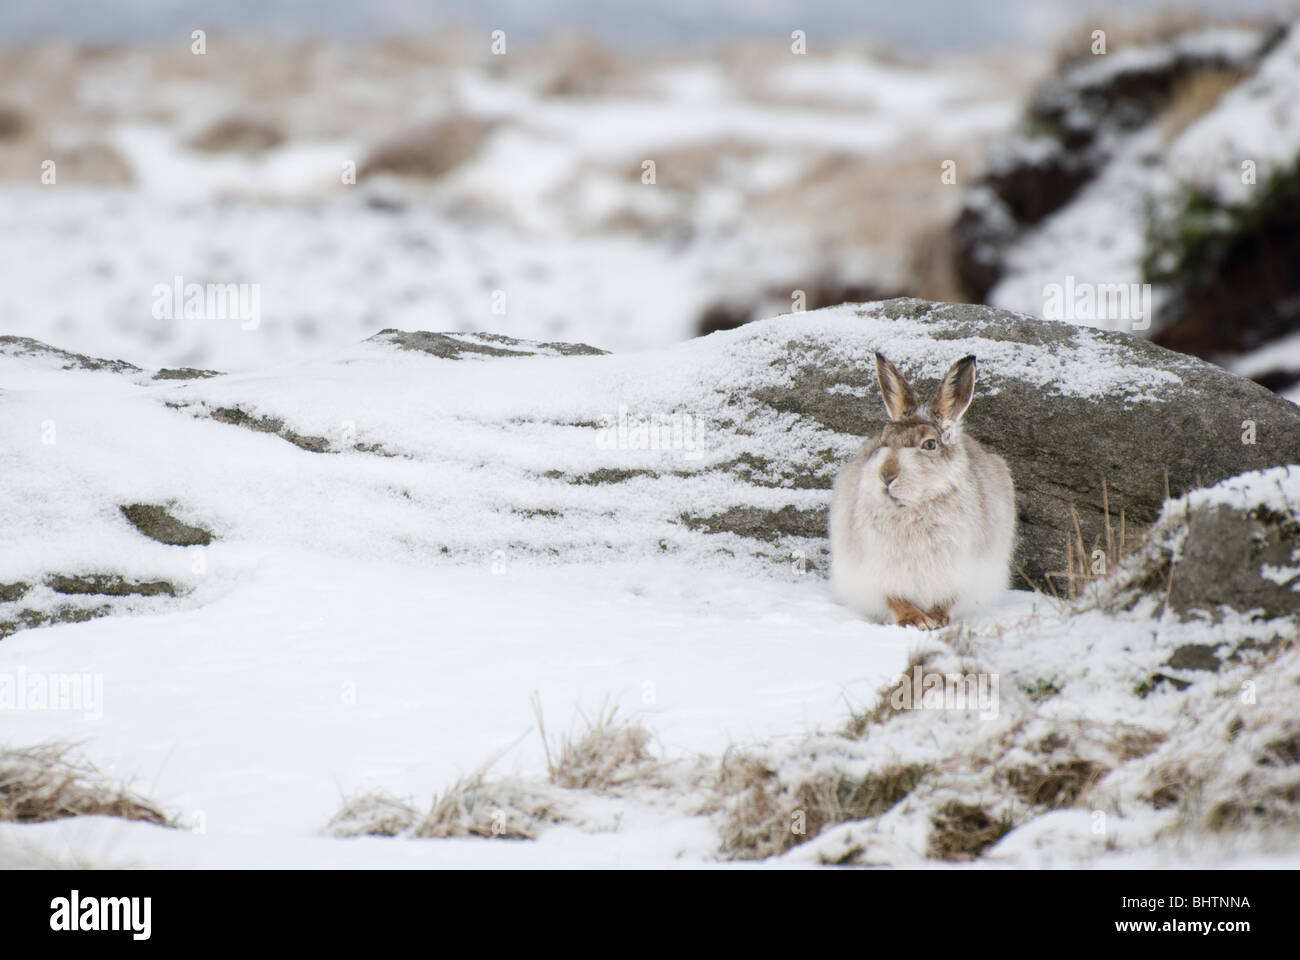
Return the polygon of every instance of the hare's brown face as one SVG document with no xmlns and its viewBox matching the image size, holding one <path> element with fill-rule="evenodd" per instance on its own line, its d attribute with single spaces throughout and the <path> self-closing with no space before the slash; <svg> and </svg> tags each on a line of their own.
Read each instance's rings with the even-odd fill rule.
<svg viewBox="0 0 1300 960">
<path fill-rule="evenodd" d="M 888 423 L 882 432 L 877 450 L 873 457 L 883 492 L 900 505 L 918 503 L 952 489 L 949 466 L 954 452 L 950 444 L 944 444 L 942 425 L 925 417 L 914 417 L 901 421 Z"/>
<path fill-rule="evenodd" d="M 918 409 L 915 392 L 894 366 L 880 354 L 876 354 L 876 360 L 882 395 L 890 420 L 883 429 L 870 461 L 879 479 L 882 493 L 900 506 L 915 505 L 950 492 L 956 488 L 964 455 L 958 437 L 958 422 L 972 400 L 974 382 L 974 357 L 966 357 L 952 365 L 939 384 L 928 408 Z"/>
</svg>

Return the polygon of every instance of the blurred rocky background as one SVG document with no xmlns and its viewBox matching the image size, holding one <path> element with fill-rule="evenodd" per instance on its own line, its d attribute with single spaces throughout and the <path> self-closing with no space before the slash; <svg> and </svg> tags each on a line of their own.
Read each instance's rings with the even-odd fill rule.
<svg viewBox="0 0 1300 960">
<path fill-rule="evenodd" d="M 1300 197 L 1300 38 L 1280 4 L 1180 6 L 1043 3 L 665 4 L 634 12 L 586 2 L 450 4 L 229 3 L 219 7 L 155 0 L 112 5 L 67 0 L 0 10 L 0 257 L 5 283 L 0 329 L 73 349 L 155 365 L 248 369 L 329 351 L 387 328 L 485 331 L 620 350 L 659 346 L 793 310 L 901 295 L 982 302 L 1044 317 L 1049 286 L 1150 284 L 1151 314 L 1139 323 L 1082 309 L 1066 320 L 1141 333 L 1300 398 Z M 259 285 L 262 309 L 257 328 L 206 316 L 156 316 L 154 289 L 183 283 Z"/>
</svg>

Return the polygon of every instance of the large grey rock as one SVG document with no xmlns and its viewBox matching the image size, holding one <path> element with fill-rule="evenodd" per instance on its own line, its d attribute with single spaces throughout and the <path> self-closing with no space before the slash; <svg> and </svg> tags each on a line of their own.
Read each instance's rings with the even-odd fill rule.
<svg viewBox="0 0 1300 960">
<path fill-rule="evenodd" d="M 1128 529 L 1155 521 L 1167 487 L 1174 494 L 1264 466 L 1300 462 L 1300 409 L 1252 382 L 1135 337 L 1028 318 L 985 306 L 898 299 L 852 308 L 862 323 L 856 337 L 828 339 L 791 322 L 787 353 L 747 400 L 811 420 L 833 432 L 867 437 L 882 428 L 885 418 L 868 356 L 879 347 L 926 394 L 949 361 L 969 351 L 979 358 L 976 396 L 965 422 L 969 432 L 1008 461 L 1016 484 L 1019 525 L 1018 564 L 1034 583 L 1066 567 L 1066 539 L 1074 532 L 1073 507 L 1090 554 L 1094 543 L 1104 544 L 1103 481 L 1114 527 L 1122 509 Z M 781 534 L 795 519 L 789 511 L 747 511 L 730 528 L 757 537 Z M 788 485 L 828 487 L 834 475 L 818 457 L 788 467 Z M 823 510 L 797 516 L 806 532 L 824 523 Z"/>
<path fill-rule="evenodd" d="M 1129 539 L 1156 519 L 1165 497 L 1271 464 L 1300 463 L 1300 409 L 1259 386 L 1220 368 L 1131 336 L 1039 320 L 980 305 L 937 303 L 903 298 L 780 317 L 686 343 L 654 356 L 655 369 L 637 369 L 651 386 L 640 404 L 652 408 L 693 410 L 713 439 L 694 461 L 672 458 L 629 465 L 626 452 L 612 448 L 597 468 L 574 473 L 557 466 L 541 476 L 589 488 L 592 510 L 614 501 L 613 487 L 632 484 L 658 515 L 693 533 L 716 536 L 719 549 L 825 570 L 827 506 L 833 478 L 859 441 L 882 429 L 884 418 L 871 355 L 882 349 L 926 395 L 948 364 L 968 352 L 979 358 L 976 398 L 966 418 L 967 430 L 1007 460 L 1016 483 L 1019 527 L 1017 586 L 1043 585 L 1048 574 L 1066 571 L 1066 538 L 1075 537 L 1075 515 L 1088 552 L 1106 545 L 1106 505 L 1116 532 L 1122 510 Z M 406 349 L 424 350 L 439 362 L 468 358 L 510 363 L 503 357 L 541 353 L 559 354 L 556 376 L 564 378 L 565 354 L 597 354 L 595 350 L 502 341 L 484 352 L 484 336 L 387 332 L 375 339 Z M 717 364 L 714 381 L 682 383 L 677 368 L 693 368 L 703 359 Z M 597 428 L 599 412 L 614 409 L 612 398 L 592 392 L 589 425 Z M 546 396 L 538 396 L 534 415 L 540 424 L 552 423 Z M 709 482 L 720 474 L 734 483 Z"/>
<path fill-rule="evenodd" d="M 418 528 L 418 546 L 439 556 L 530 555 L 568 559 L 649 557 L 664 553 L 761 559 L 798 573 L 825 573 L 827 508 L 836 472 L 885 421 L 871 358 L 880 349 L 926 394 L 950 363 L 968 353 L 978 357 L 978 382 L 966 429 L 1007 460 L 1016 483 L 1019 533 L 1016 561 L 1032 584 L 1066 568 L 1066 543 L 1077 523 L 1088 550 L 1105 545 L 1104 488 L 1113 521 L 1123 512 L 1129 533 L 1155 520 L 1168 488 L 1174 494 L 1274 464 L 1300 463 L 1300 408 L 1223 369 L 1130 336 L 1038 320 L 985 306 L 896 299 L 771 318 L 657 351 L 612 356 L 582 345 L 538 344 L 491 335 L 385 331 L 346 356 L 331 370 L 340 391 L 382 412 L 350 438 L 340 438 L 338 404 L 323 403 L 313 381 L 285 375 L 275 391 L 222 377 L 169 383 L 142 372 L 131 376 L 196 430 L 267 431 L 312 455 L 291 465 L 305 483 L 353 471 L 335 457 L 380 456 L 431 464 L 448 477 L 435 498 L 408 497 L 403 486 L 365 468 L 352 478 L 361 490 L 374 481 L 401 537 Z M 210 499 L 177 483 L 177 510 L 142 501 L 121 511 L 144 535 L 167 544 L 206 544 L 213 535 L 176 517 L 213 518 L 209 525 L 248 540 L 261 534 L 221 497 Z M 412 383 L 432 385 L 415 407 L 403 391 Z M 393 383 L 374 373 L 392 363 Z M 250 449 L 249 470 L 261 469 Z"/>
</svg>

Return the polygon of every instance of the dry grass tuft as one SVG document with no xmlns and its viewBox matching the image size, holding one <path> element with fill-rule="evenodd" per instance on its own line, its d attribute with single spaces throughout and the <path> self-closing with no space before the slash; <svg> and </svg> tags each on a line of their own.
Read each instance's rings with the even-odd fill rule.
<svg viewBox="0 0 1300 960">
<path fill-rule="evenodd" d="M 535 839 L 544 824 L 565 821 L 567 817 L 560 803 L 549 792 L 517 779 L 487 780 L 483 769 L 456 782 L 435 800 L 433 807 L 410 835 L 420 838 L 478 837 L 516 839 Z"/>
<path fill-rule="evenodd" d="M 582 789 L 600 793 L 615 791 L 628 785 L 655 782 L 664 765 L 649 755 L 648 748 L 652 735 L 640 724 L 617 717 L 617 708 L 606 705 L 599 711 L 594 722 L 585 718 L 586 728 L 578 737 L 568 736 L 563 741 L 557 758 L 552 758 L 550 745 L 547 741 L 539 702 L 535 697 L 534 706 L 539 728 L 547 754 L 548 778 L 553 785 L 569 789 Z"/>
<path fill-rule="evenodd" d="M 365 794 L 349 799 L 327 825 L 326 833 L 338 837 L 371 836 L 429 838 L 476 837 L 519 839 L 534 839 L 546 824 L 572 821 L 572 797 L 554 788 L 616 794 L 623 788 L 640 785 L 663 786 L 660 774 L 665 765 L 648 754 L 649 732 L 641 725 L 616 717 L 616 708 L 604 706 L 580 735 L 564 738 L 557 757 L 553 757 L 536 696 L 534 705 L 547 758 L 549 784 L 515 777 L 488 779 L 487 773 L 510 747 L 503 750 L 470 775 L 460 778 L 435 799 L 430 810 L 423 818 L 411 804 L 384 793 Z"/>
<path fill-rule="evenodd" d="M 1104 529 L 1094 537 L 1090 548 L 1086 546 L 1077 511 L 1071 503 L 1072 532 L 1067 532 L 1065 539 L 1066 551 L 1065 570 L 1045 573 L 1045 582 L 1051 596 L 1059 601 L 1074 601 L 1080 598 L 1090 584 L 1105 578 L 1126 559 L 1142 547 L 1149 531 L 1137 532 L 1129 529 L 1125 512 L 1121 509 L 1117 518 L 1112 516 L 1109 503 L 1108 485 L 1103 477 L 1102 494 Z"/>
<path fill-rule="evenodd" d="M 1162 145 L 1167 146 L 1190 125 L 1213 109 L 1224 95 L 1242 81 L 1243 75 L 1240 71 L 1219 68 L 1200 71 L 1186 79 L 1175 88 L 1171 101 L 1159 120 Z"/>
<path fill-rule="evenodd" d="M 872 726 L 884 723 L 897 714 L 906 711 L 897 709 L 894 705 L 895 693 L 914 683 L 914 673 L 918 667 L 922 669 L 922 685 L 931 675 L 944 676 L 936 671 L 924 670 L 940 653 L 932 649 L 926 650 L 914 650 L 901 674 L 881 688 L 877 695 L 876 703 L 868 710 L 851 712 L 849 719 L 839 732 L 841 736 L 851 739 L 862 739 Z"/>
<path fill-rule="evenodd" d="M 930 820 L 932 828 L 928 842 L 927 855 L 932 858 L 953 861 L 972 860 L 980 856 L 1006 834 L 1013 826 L 1008 814 L 995 820 L 986 809 L 980 806 L 965 804 L 954 800 L 941 807 Z"/>
<path fill-rule="evenodd" d="M 72 744 L 45 744 L 26 748 L 0 748 L 0 821 L 43 822 L 78 816 L 110 816 L 174 827 L 173 820 L 148 801 L 131 793 L 123 786 L 109 781 L 88 762 L 71 757 Z"/>
<path fill-rule="evenodd" d="M 543 787 L 515 778 L 489 780 L 486 775 L 493 762 L 456 782 L 435 798 L 429 812 L 423 816 L 409 803 L 385 793 L 368 793 L 349 799 L 327 825 L 325 831 L 328 835 L 341 838 L 366 836 L 435 839 L 473 837 L 515 839 L 535 839 L 544 824 L 569 820 L 565 802 Z"/>
<path fill-rule="evenodd" d="M 343 807 L 330 821 L 326 828 L 327 833 L 336 837 L 378 836 L 393 837 L 409 833 L 419 821 L 419 813 L 415 808 L 405 802 L 383 793 L 370 793 L 356 796 L 346 801 Z"/>
<path fill-rule="evenodd" d="M 1110 741 L 1110 746 L 1119 760 L 1124 762 L 1146 756 L 1151 753 L 1164 742 L 1166 734 L 1136 726 L 1122 725 L 1112 730 Z"/>
<path fill-rule="evenodd" d="M 913 790 L 928 770 L 920 765 L 891 765 L 858 778 L 837 769 L 816 773 L 793 783 L 784 783 L 778 773 L 760 759 L 743 753 L 723 756 L 714 788 L 726 813 L 721 830 L 723 852 L 733 859 L 763 859 L 778 855 L 820 834 L 828 826 L 879 816 L 897 804 Z"/>
<path fill-rule="evenodd" d="M 1200 780 L 1192 774 L 1185 763 L 1178 762 L 1163 764 L 1152 770 L 1147 779 L 1148 789 L 1143 799 L 1150 803 L 1157 810 L 1172 807 L 1179 807 L 1185 812 L 1199 790 Z"/>
<path fill-rule="evenodd" d="M 1081 719 L 1052 719 L 1047 734 L 1027 732 L 1034 729 L 1026 716 L 997 740 L 997 748 L 1004 752 L 1018 748 L 1051 758 L 1054 763 L 1078 761 L 1086 753 L 1103 759 L 1101 766 L 1116 766 L 1150 754 L 1165 740 L 1164 734 L 1145 727 L 1127 723 L 1097 722 Z M 982 762 L 1000 765 L 1002 753 L 981 756 Z"/>
<path fill-rule="evenodd" d="M 1003 784 L 1011 791 L 999 794 L 1005 798 L 1014 798 L 1023 803 L 1034 817 L 1045 811 L 1079 806 L 1093 788 L 1114 769 L 1130 761 L 1150 754 L 1164 741 L 1164 735 L 1148 728 L 1124 723 L 1101 723 L 1079 718 L 1074 720 L 1026 716 L 983 749 L 972 753 L 965 761 L 971 771 L 995 770 L 994 784 L 1000 791 Z"/>
<path fill-rule="evenodd" d="M 409 803 L 385 793 L 368 793 L 347 800 L 324 829 L 328 835 L 341 838 L 365 836 L 434 839 L 469 837 L 516 839 L 535 839 L 544 825 L 569 820 L 565 801 L 540 784 L 532 784 L 517 778 L 487 779 L 487 773 L 500 755 L 473 773 L 459 779 L 435 798 L 430 810 L 423 816 Z"/>
<path fill-rule="evenodd" d="M 1028 803 L 1053 809 L 1072 807 L 1094 785 L 1109 772 L 1109 768 L 1099 763 L 1082 759 L 1053 762 L 1044 768 L 1026 764 L 1006 771 L 1006 782 Z"/>
<path fill-rule="evenodd" d="M 490 122 L 459 113 L 452 113 L 435 122 L 413 129 L 379 144 L 364 161 L 358 172 L 358 180 L 381 172 L 417 179 L 433 180 L 441 177 L 470 159 L 478 153 L 492 128 Z"/>
</svg>

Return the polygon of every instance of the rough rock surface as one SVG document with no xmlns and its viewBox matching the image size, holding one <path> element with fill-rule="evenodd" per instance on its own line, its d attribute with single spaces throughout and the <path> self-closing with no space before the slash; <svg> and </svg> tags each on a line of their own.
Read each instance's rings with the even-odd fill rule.
<svg viewBox="0 0 1300 960">
<path fill-rule="evenodd" d="M 1300 463 L 1300 409 L 1246 379 L 1135 337 L 1038 320 L 985 306 L 898 299 L 776 317 L 658 351 L 612 356 L 582 345 L 529 343 L 495 335 L 385 331 L 334 360 L 267 379 L 214 377 L 178 381 L 158 380 L 134 367 L 65 366 L 65 354 L 26 344 L 22 364 L 40 364 L 52 378 L 122 376 L 131 380 L 173 446 L 135 452 L 145 490 L 123 489 L 115 470 L 89 476 L 76 496 L 115 507 L 90 513 L 96 527 L 48 528 L 39 542 L 68 544 L 61 567 L 12 565 L 5 594 L 71 568 L 137 582 L 177 581 L 169 553 L 129 570 L 99 566 L 76 545 L 87 541 L 203 545 L 218 531 L 233 542 L 274 535 L 317 546 L 392 538 L 419 558 L 479 561 L 488 555 L 574 560 L 649 558 L 667 552 L 778 563 L 793 575 L 826 571 L 828 493 L 838 470 L 885 421 L 871 358 L 880 349 L 927 395 L 948 364 L 968 353 L 979 358 L 976 398 L 965 422 L 970 433 L 1007 459 L 1017 486 L 1019 534 L 1016 562 L 1033 584 L 1065 568 L 1065 546 L 1077 523 L 1088 550 L 1104 545 L 1103 482 L 1114 522 L 1123 511 L 1129 533 L 1154 521 L 1166 496 L 1276 464 Z M 14 481 L 42 468 L 35 449 L 18 448 Z M 187 446 L 226 451 L 206 466 L 175 457 Z M 269 512 L 264 499 L 282 488 L 288 477 L 299 494 Z M 340 495 L 357 499 L 345 513 L 335 503 Z"/>
<path fill-rule="evenodd" d="M 120 507 L 124 517 L 145 536 L 164 544 L 178 546 L 208 545 L 212 540 L 211 533 L 201 528 L 183 523 L 175 517 L 164 506 L 147 504 L 131 504 Z"/>
<path fill-rule="evenodd" d="M 1006 458 L 1016 481 L 1020 530 L 1017 562 L 1036 583 L 1048 572 L 1065 570 L 1065 543 L 1073 528 L 1071 505 L 1077 510 L 1085 544 L 1091 549 L 1104 531 L 1103 480 L 1115 525 L 1122 509 L 1129 527 L 1153 522 L 1164 498 L 1166 479 L 1173 494 L 1267 465 L 1300 462 L 1300 410 L 1248 380 L 1134 337 L 1030 319 L 983 306 L 899 300 L 856 308 L 863 321 L 860 343 L 829 342 L 793 333 L 783 375 L 754 392 L 754 400 L 814 421 L 837 433 L 871 435 L 884 425 L 884 412 L 876 394 L 875 373 L 866 359 L 878 344 L 910 379 L 922 371 L 923 397 L 948 361 L 967 351 L 979 357 L 976 397 L 965 421 L 970 433 Z M 1071 392 L 1066 383 L 1096 381 L 1098 363 L 1119 376 L 1090 396 Z M 773 514 L 768 522 L 747 516 L 744 529 L 779 531 L 790 518 Z M 915 337 L 886 346 L 892 324 L 917 324 Z M 813 472 L 819 464 L 802 464 L 792 476 L 822 487 L 825 474 Z M 1062 384 L 1042 384 L 1041 373 L 1055 365 Z M 1242 443 L 1244 421 L 1255 422 L 1255 443 Z M 1126 381 L 1125 369 L 1141 373 L 1142 381 Z M 806 520 L 808 529 L 816 528 L 819 517 Z"/>
<path fill-rule="evenodd" d="M 466 355 L 478 355 L 496 357 L 551 355 L 598 355 L 606 352 L 584 344 L 553 342 L 542 343 L 522 340 L 497 334 L 483 333 L 434 333 L 422 331 L 408 332 L 390 328 L 382 331 L 369 340 L 392 343 L 403 349 L 423 352 L 446 359 L 458 359 Z"/>
<path fill-rule="evenodd" d="M 1224 608 L 1268 620 L 1300 616 L 1300 466 L 1287 466 L 1247 474 L 1169 502 L 1147 541 L 1096 594 L 1101 605 L 1110 609 L 1130 609 L 1149 599 L 1184 619 L 1222 617 Z M 1217 670 L 1220 662 L 1213 649 L 1184 647 L 1169 665 L 1175 667 Z"/>
</svg>

